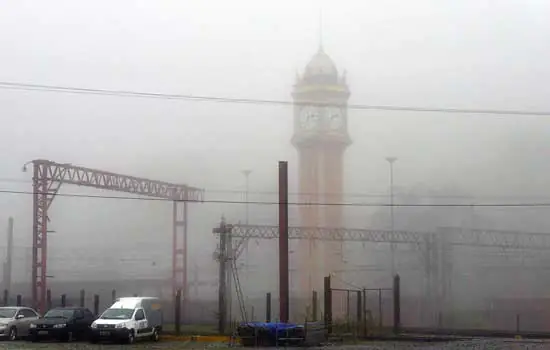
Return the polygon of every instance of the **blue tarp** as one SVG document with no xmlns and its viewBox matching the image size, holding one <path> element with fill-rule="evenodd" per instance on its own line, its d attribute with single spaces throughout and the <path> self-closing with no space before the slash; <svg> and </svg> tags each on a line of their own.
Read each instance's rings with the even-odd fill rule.
<svg viewBox="0 0 550 350">
<path fill-rule="evenodd" d="M 255 328 L 262 328 L 266 330 L 273 336 L 281 337 L 285 337 L 286 331 L 298 329 L 303 328 L 303 325 L 300 325 L 292 323 L 264 322 L 249 322 L 241 324 L 241 326 Z"/>
</svg>

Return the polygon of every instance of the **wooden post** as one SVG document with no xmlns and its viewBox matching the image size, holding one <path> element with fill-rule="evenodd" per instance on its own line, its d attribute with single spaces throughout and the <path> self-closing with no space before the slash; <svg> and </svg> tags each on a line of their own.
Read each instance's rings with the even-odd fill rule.
<svg viewBox="0 0 550 350">
<path fill-rule="evenodd" d="M 271 322 L 271 294 L 269 291 L 266 295 L 266 316 L 265 318 L 267 323 Z"/>
<path fill-rule="evenodd" d="M 117 290 L 113 289 L 111 295 L 112 302 L 113 304 L 116 300 L 116 291 Z"/>
<path fill-rule="evenodd" d="M 181 327 L 181 291 L 179 288 L 176 292 L 174 304 L 174 310 L 175 314 L 174 314 L 175 324 L 175 328 L 176 336 L 180 334 L 181 330 L 180 325 Z"/>
<path fill-rule="evenodd" d="M 46 311 L 51 309 L 52 307 L 52 298 L 51 291 L 52 290 L 48 289 L 46 295 L 46 308 L 48 309 L 44 311 Z"/>
<path fill-rule="evenodd" d="M 328 331 L 328 335 L 332 333 L 332 302 L 331 277 L 327 275 L 324 279 L 324 319 L 325 327 Z"/>
<path fill-rule="evenodd" d="M 313 322 L 317 321 L 318 317 L 318 296 L 317 291 L 313 291 L 312 294 L 312 320 Z"/>
<path fill-rule="evenodd" d="M 5 289 L 3 293 L 3 306 L 8 306 L 9 300 L 9 293 L 7 289 Z"/>
<path fill-rule="evenodd" d="M 66 296 L 67 295 L 63 294 L 61 296 L 61 307 L 65 307 L 67 306 L 66 303 Z"/>
<path fill-rule="evenodd" d="M 81 307 L 85 307 L 85 291 L 83 288 L 80 292 L 80 298 L 79 303 L 80 301 L 79 306 Z"/>
<path fill-rule="evenodd" d="M 16 306 L 22 306 L 22 296 L 19 294 L 18 293 L 16 300 Z"/>
<path fill-rule="evenodd" d="M 95 294 L 94 297 L 93 309 L 94 315 L 99 316 L 99 295 L 97 294 Z"/>
<path fill-rule="evenodd" d="M 394 320 L 393 329 L 395 334 L 401 333 L 400 332 L 401 323 L 400 316 L 400 278 L 398 274 L 396 274 L 394 278 L 393 288 L 393 292 L 394 314 Z"/>
</svg>

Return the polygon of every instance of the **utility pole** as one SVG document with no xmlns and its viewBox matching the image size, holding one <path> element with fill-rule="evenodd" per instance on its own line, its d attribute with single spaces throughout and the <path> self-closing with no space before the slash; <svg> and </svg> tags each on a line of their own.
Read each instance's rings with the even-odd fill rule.
<svg viewBox="0 0 550 350">
<path fill-rule="evenodd" d="M 13 255 L 13 243 L 14 223 L 14 219 L 10 216 L 8 220 L 7 241 L 7 256 L 6 261 L 4 264 L 4 287 L 9 293 L 11 290 L 12 271 Z"/>
<path fill-rule="evenodd" d="M 393 168 L 394 162 L 398 159 L 395 157 L 386 157 L 386 161 L 388 161 L 390 170 L 390 228 L 393 237 L 394 231 L 394 177 Z M 392 277 L 396 275 L 395 247 L 395 243 L 391 241 L 390 245 L 391 265 L 391 273 Z"/>
<path fill-rule="evenodd" d="M 232 320 L 232 309 L 233 293 L 233 274 L 236 267 L 234 259 L 234 254 L 232 240 L 232 234 L 231 229 L 228 229 L 226 225 L 226 230 L 224 234 L 226 237 L 224 241 L 225 245 L 224 251 L 225 251 L 226 262 L 225 266 L 226 274 L 226 295 L 225 299 L 226 301 L 227 319 L 230 323 Z"/>
<path fill-rule="evenodd" d="M 213 232 L 219 234 L 219 252 L 218 256 L 219 268 L 219 279 L 218 302 L 218 330 L 220 334 L 224 334 L 226 329 L 228 319 L 227 316 L 227 287 L 226 283 L 227 281 L 228 267 L 227 263 L 230 262 L 227 249 L 228 232 L 231 232 L 231 226 L 226 224 L 223 216 L 219 228 L 213 229 Z"/>
<path fill-rule="evenodd" d="M 288 162 L 280 160 L 279 165 L 279 247 L 279 318 L 282 323 L 287 323 L 289 320 L 289 250 L 288 223 Z"/>
</svg>

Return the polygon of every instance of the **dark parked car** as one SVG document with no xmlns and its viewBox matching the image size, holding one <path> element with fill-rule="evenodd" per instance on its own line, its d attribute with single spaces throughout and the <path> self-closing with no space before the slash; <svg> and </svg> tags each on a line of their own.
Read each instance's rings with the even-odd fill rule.
<svg viewBox="0 0 550 350">
<path fill-rule="evenodd" d="M 49 310 L 44 316 L 32 323 L 29 328 L 29 340 L 36 342 L 42 339 L 56 339 L 62 341 L 70 341 L 78 339 L 85 339 L 88 337 L 91 323 L 94 321 L 95 317 L 91 311 L 86 308 L 74 307 L 61 307 Z"/>
</svg>

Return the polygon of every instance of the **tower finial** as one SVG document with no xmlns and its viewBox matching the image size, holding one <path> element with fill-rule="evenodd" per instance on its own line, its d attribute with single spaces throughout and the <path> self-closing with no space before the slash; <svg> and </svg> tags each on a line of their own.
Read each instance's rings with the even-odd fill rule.
<svg viewBox="0 0 550 350">
<path fill-rule="evenodd" d="M 322 11 L 322 7 L 320 7 L 319 10 L 319 50 L 320 52 L 323 51 L 323 20 Z"/>
</svg>

